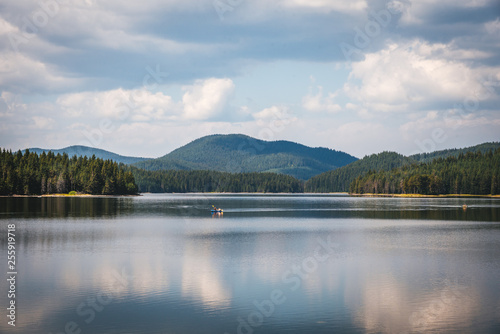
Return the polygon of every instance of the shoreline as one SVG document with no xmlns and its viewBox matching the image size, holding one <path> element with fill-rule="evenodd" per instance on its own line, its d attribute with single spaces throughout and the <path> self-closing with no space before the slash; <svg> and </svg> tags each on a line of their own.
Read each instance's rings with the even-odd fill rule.
<svg viewBox="0 0 500 334">
<path fill-rule="evenodd" d="M 434 195 L 412 194 L 382 194 L 366 193 L 364 194 L 349 194 L 349 196 L 358 197 L 388 197 L 411 198 L 487 198 L 500 199 L 500 195 L 484 195 L 462 194 L 448 194 Z"/>
<path fill-rule="evenodd" d="M 132 195 L 103 195 L 81 194 L 70 195 L 68 194 L 55 194 L 33 195 L 0 195 L 0 198 L 51 198 L 66 197 L 93 198 L 126 197 L 137 197 L 147 195 L 163 194 L 178 195 L 186 195 L 190 194 L 197 195 L 230 195 L 234 194 L 247 195 L 307 195 L 311 196 L 318 195 L 335 195 L 350 196 L 350 194 L 343 192 L 321 193 L 314 193 L 306 192 L 308 193 L 290 192 L 271 193 L 269 192 L 240 192 L 236 193 L 230 192 L 174 192 L 158 193 L 145 192 Z"/>
<path fill-rule="evenodd" d="M 122 197 L 133 197 L 142 196 L 141 194 L 131 195 L 103 195 L 81 194 L 77 194 L 73 195 L 65 194 L 55 194 L 33 195 L 20 195 L 14 194 L 16 195 L 0 195 L 0 198 L 72 198 L 76 197 L 81 198 L 99 198 Z"/>
<path fill-rule="evenodd" d="M 484 195 L 462 194 L 448 194 L 434 195 L 412 194 L 380 194 L 370 193 L 358 194 L 341 192 L 325 193 L 276 193 L 254 192 L 231 193 L 227 192 L 212 192 L 202 193 L 198 192 L 194 193 L 154 193 L 147 192 L 143 193 L 139 193 L 134 195 L 103 195 L 81 194 L 70 195 L 68 194 L 55 194 L 33 195 L 0 195 L 0 198 L 78 198 L 101 198 L 124 197 L 138 197 L 150 194 L 167 194 L 174 195 L 172 194 L 183 195 L 189 194 L 210 195 L 229 195 L 233 194 L 238 195 L 238 194 L 247 195 L 307 195 L 311 196 L 320 195 L 331 195 L 357 197 L 377 197 L 400 198 L 485 198 L 500 199 L 500 195 Z"/>
</svg>

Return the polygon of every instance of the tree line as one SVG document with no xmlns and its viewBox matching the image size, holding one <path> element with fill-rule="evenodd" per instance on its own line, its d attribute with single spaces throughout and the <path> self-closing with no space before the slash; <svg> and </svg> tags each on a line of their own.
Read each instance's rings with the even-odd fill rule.
<svg viewBox="0 0 500 334">
<path fill-rule="evenodd" d="M 366 193 L 383 194 L 421 194 L 428 195 L 451 194 L 494 195 L 500 194 L 500 148 L 486 153 L 474 152 L 460 153 L 457 157 L 453 156 L 446 158 L 437 158 L 428 163 L 424 163 L 408 165 L 388 171 L 371 171 L 355 179 L 350 186 L 350 192 L 360 194 Z"/>
<path fill-rule="evenodd" d="M 67 154 L 56 154 L 52 152 L 37 154 L 26 150 L 23 154 L 20 150 L 15 153 L 2 149 L 0 153 L 0 195 L 38 195 L 60 193 L 67 193 L 71 191 L 96 195 L 117 195 L 136 194 L 138 189 L 132 173 L 124 169 L 124 165 L 120 165 L 116 162 L 96 158 L 94 154 L 91 158 L 84 156 L 69 158 Z"/>
<path fill-rule="evenodd" d="M 195 171 L 173 170 L 149 171 L 130 166 L 128 170 L 132 172 L 138 185 L 139 192 L 166 193 L 207 192 L 256 192 L 279 193 L 283 192 L 292 193 L 303 192 L 303 183 L 291 176 L 273 173 L 260 173 L 256 172 L 248 173 L 233 173 L 202 170 Z"/>
<path fill-rule="evenodd" d="M 394 152 L 383 152 L 378 154 L 373 154 L 365 157 L 350 164 L 331 171 L 326 172 L 313 177 L 305 183 L 305 191 L 308 192 L 320 193 L 333 192 L 348 192 L 351 184 L 357 177 L 371 171 L 378 171 L 380 170 L 389 171 L 395 168 L 414 163 L 416 162 L 412 159 Z"/>
<path fill-rule="evenodd" d="M 430 162 L 435 159 L 440 158 L 446 158 L 450 156 L 454 156 L 457 157 L 461 154 L 465 154 L 468 152 L 472 152 L 474 153 L 479 152 L 486 153 L 490 151 L 494 151 L 500 147 L 500 142 L 489 142 L 470 147 L 458 149 L 449 149 L 437 151 L 426 153 L 415 154 L 408 157 L 416 161 L 426 163 Z"/>
<path fill-rule="evenodd" d="M 343 191 L 349 183 L 349 192 L 361 194 L 365 193 L 386 194 L 458 194 L 493 195 L 500 194 L 500 149 L 487 152 L 470 152 L 444 158 L 438 158 L 426 163 L 418 163 L 413 160 L 394 153 L 387 152 L 367 157 L 348 166 L 312 179 L 306 183 L 291 176 L 277 173 L 233 173 L 203 170 L 169 170 L 149 171 L 107 160 L 83 156 L 69 158 L 67 154 L 43 153 L 39 155 L 28 150 L 13 152 L 0 149 L 0 195 L 35 195 L 61 193 L 72 191 L 97 195 L 122 195 L 140 192 L 168 193 L 205 192 L 258 192 L 271 193 L 332 192 L 332 185 L 341 186 Z M 381 169 L 368 170 L 372 167 Z"/>
</svg>

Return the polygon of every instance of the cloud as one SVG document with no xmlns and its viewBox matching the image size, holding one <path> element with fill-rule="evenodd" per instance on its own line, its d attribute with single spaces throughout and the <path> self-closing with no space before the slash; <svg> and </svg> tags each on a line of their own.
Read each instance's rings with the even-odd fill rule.
<svg viewBox="0 0 500 334">
<path fill-rule="evenodd" d="M 53 104 L 45 102 L 36 102 L 26 103 L 20 94 L 14 94 L 10 92 L 2 92 L 0 96 L 0 146 L 16 150 L 39 146 L 50 143 L 56 148 L 58 142 L 66 141 L 70 142 L 74 139 L 66 128 L 65 120 L 53 111 L 57 108 Z"/>
<path fill-rule="evenodd" d="M 482 83 L 492 69 L 484 66 L 471 66 L 466 60 L 471 58 L 478 59 L 486 55 L 482 51 L 457 49 L 454 44 L 433 44 L 419 40 L 414 40 L 406 43 L 391 43 L 383 50 L 367 54 L 364 60 L 353 64 L 349 79 L 344 87 L 344 92 L 351 98 L 360 101 L 373 109 L 381 111 L 403 111 L 409 108 L 425 108 L 434 103 L 446 103 L 450 105 L 474 94 L 485 96 L 485 88 Z"/>
<path fill-rule="evenodd" d="M 15 26 L 13 25 L 9 22 L 0 17 L 0 35 L 8 35 L 9 33 L 18 32 L 19 32 L 19 29 Z"/>
<path fill-rule="evenodd" d="M 226 103 L 230 97 L 234 90 L 234 84 L 232 80 L 227 78 L 222 79 L 216 78 L 212 78 L 204 80 L 198 80 L 192 85 L 182 87 L 185 92 L 182 98 L 184 117 L 188 119 L 201 120 L 208 119 L 220 115 L 222 112 Z"/>
<path fill-rule="evenodd" d="M 498 18 L 496 18 L 496 20 L 485 23 L 485 28 L 488 33 L 492 35 L 496 35 L 498 37 L 500 34 L 500 19 Z"/>
<path fill-rule="evenodd" d="M 302 98 L 302 105 L 306 110 L 314 112 L 318 112 L 325 111 L 333 113 L 340 111 L 342 109 L 340 105 L 334 102 L 336 95 L 335 93 L 328 93 L 328 96 L 324 97 L 323 94 L 323 86 L 317 86 L 318 91 L 314 96 L 312 92 Z"/>
<path fill-rule="evenodd" d="M 115 90 L 96 92 L 87 92 L 64 94 L 57 99 L 56 104 L 61 107 L 65 114 L 70 117 L 86 117 L 109 118 L 113 120 L 149 122 L 159 120 L 175 119 L 179 113 L 179 108 L 173 101 L 171 97 L 160 92 L 155 93 L 145 89 L 125 90 L 120 88 Z"/>
<path fill-rule="evenodd" d="M 204 80 L 197 80 L 194 84 L 181 87 L 184 93 L 181 101 L 175 102 L 172 97 L 162 92 L 153 92 L 145 88 L 128 90 L 122 88 L 105 91 L 71 93 L 62 95 L 56 100 L 56 104 L 66 117 L 75 118 L 89 117 L 96 118 L 108 118 L 113 121 L 124 122 L 143 122 L 183 120 L 204 120 L 218 116 L 223 112 L 227 102 L 234 90 L 234 84 L 232 80 L 228 79 L 211 78 Z"/>
<path fill-rule="evenodd" d="M 251 114 L 256 122 L 247 122 L 245 125 L 246 133 L 257 138 L 265 140 L 275 140 L 283 137 L 290 133 L 295 133 L 298 119 L 297 115 L 288 106 L 282 105 L 276 105 Z"/>
<path fill-rule="evenodd" d="M 264 138 L 287 139 L 348 150 L 359 155 L 390 148 L 407 149 L 410 138 L 397 142 L 401 131 L 407 131 L 415 137 L 428 135 L 434 126 L 441 126 L 443 112 L 461 112 L 455 105 L 473 101 L 479 105 L 471 110 L 465 108 L 464 119 L 470 122 L 469 138 L 487 133 L 489 140 L 497 138 L 491 130 L 495 125 L 500 100 L 497 86 L 500 76 L 498 1 L 476 0 L 411 1 L 401 0 L 368 1 L 364 0 L 343 1 L 337 0 L 221 1 L 233 7 L 221 19 L 212 1 L 153 0 L 144 2 L 102 1 L 90 0 L 58 1 L 58 10 L 33 32 L 26 36 L 27 20 L 33 24 L 35 15 L 43 16 L 43 6 L 53 0 L 27 0 L 3 2 L 0 23 L 0 124 L 3 145 L 22 148 L 36 144 L 53 147 L 83 139 L 82 133 L 101 132 L 103 148 L 142 153 L 145 144 L 154 143 L 149 154 L 178 146 L 205 134 L 228 132 L 241 132 Z M 343 67 L 344 57 L 339 45 L 344 41 L 352 44 L 357 28 L 363 30 L 378 19 L 371 13 L 391 9 L 391 21 L 372 37 L 362 60 Z M 148 84 L 159 84 L 153 88 L 146 87 L 145 79 L 155 67 L 168 74 L 155 82 L 150 75 Z M 323 85 L 303 84 L 312 72 Z M 112 133 L 101 131 L 101 121 L 112 121 Z M 21 38 L 16 51 L 11 42 L 12 35 Z M 491 73 L 493 85 L 482 83 Z M 439 113 L 436 119 L 429 118 L 433 111 Z M 283 120 L 293 121 L 283 127 Z M 134 137 L 141 144 L 130 143 Z"/>
<path fill-rule="evenodd" d="M 321 11 L 332 11 L 352 13 L 353 12 L 360 12 L 367 8 L 367 4 L 365 0 L 354 0 L 350 1 L 336 0 L 282 0 L 283 5 L 286 7 L 291 7 L 306 8 L 313 9 Z"/>
<path fill-rule="evenodd" d="M 14 94 L 10 92 L 3 91 L 0 95 L 0 117 L 10 117 L 15 116 L 16 112 L 27 109 L 27 107 L 22 101 L 22 97 L 18 94 Z"/>
<path fill-rule="evenodd" d="M 0 60 L 0 89 L 15 93 L 23 93 L 27 94 L 34 93 L 54 93 L 68 88 L 69 87 L 74 87 L 81 82 L 81 79 L 69 77 L 63 73 L 59 72 L 56 67 L 38 60 L 26 56 L 22 54 L 9 51 L 4 51 Z"/>
<path fill-rule="evenodd" d="M 442 13 L 443 21 L 444 23 L 450 16 L 450 14 L 459 10 L 472 10 L 486 7 L 494 2 L 490 0 L 464 0 L 460 1 L 450 0 L 441 0 L 437 6 L 435 1 L 431 0 L 420 0 L 418 1 L 412 1 L 410 7 L 404 13 L 401 19 L 401 24 L 408 25 L 420 25 L 434 19 L 437 12 Z M 464 19 L 462 17 L 457 16 L 455 20 L 459 21 Z"/>
<path fill-rule="evenodd" d="M 302 60 L 309 59 L 319 60 L 339 59 L 342 55 L 333 38 L 350 29 L 344 26 L 350 20 L 339 13 L 355 11 L 364 1 L 356 0 L 354 4 L 341 1 L 323 1 L 309 2 L 294 0 L 272 3 L 262 1 L 242 3 L 226 14 L 227 18 L 222 24 L 211 1 L 150 1 L 139 3 L 125 3 L 117 1 L 61 1 L 55 14 L 24 42 L 18 45 L 19 53 L 24 57 L 40 63 L 66 80 L 57 87 L 66 92 L 115 89 L 122 87 L 129 89 L 138 88 L 146 66 L 160 65 L 169 71 L 168 83 L 184 84 L 195 79 L 206 79 L 214 77 L 231 77 L 241 72 L 241 67 L 251 62 L 285 58 Z M 10 2 L 4 4 L 2 11 L 5 15 L 0 23 L 0 46 L 12 50 L 7 35 L 13 33 L 26 39 L 22 33 L 26 18 L 33 25 L 33 13 L 44 13 L 39 2 L 34 1 Z M 9 91 L 32 86 L 30 93 L 45 93 L 54 89 L 53 85 L 33 85 L 23 76 L 19 81 L 2 87 Z M 305 16 L 301 14 L 305 8 L 317 8 Z M 322 8 L 333 9 L 332 16 L 326 16 Z M 75 85 L 68 85 L 68 81 L 78 79 Z M 258 16 L 257 26 L 254 16 Z"/>
<path fill-rule="evenodd" d="M 54 128 L 53 126 L 55 122 L 56 121 L 52 118 L 36 116 L 33 116 L 34 127 L 40 129 L 51 130 Z"/>
<path fill-rule="evenodd" d="M 85 43 L 85 47 L 95 48 L 119 50 L 126 52 L 136 53 L 140 50 L 153 50 L 166 54 L 170 54 L 178 56 L 190 52 L 207 52 L 216 46 L 205 45 L 196 43 L 182 42 L 154 36 L 142 34 L 137 34 L 120 30 L 94 30 L 95 37 L 87 40 Z"/>
<path fill-rule="evenodd" d="M 455 109 L 451 109 L 446 111 L 430 111 L 423 115 L 416 114 L 415 118 L 401 125 L 400 130 L 403 136 L 408 140 L 423 137 L 438 137 L 445 138 L 466 132 L 470 132 L 470 130 L 482 128 L 486 133 L 492 129 L 497 129 L 500 125 L 500 116 L 495 113 L 481 110 L 473 114 L 466 114 Z M 443 134 L 438 136 L 438 132 Z"/>
<path fill-rule="evenodd" d="M 257 124 L 261 126 L 266 125 L 272 125 L 277 126 L 274 124 L 288 125 L 288 124 L 297 120 L 297 118 L 288 106 L 272 106 L 272 107 L 266 108 L 260 111 L 253 114 L 253 118 L 257 121 Z"/>
</svg>

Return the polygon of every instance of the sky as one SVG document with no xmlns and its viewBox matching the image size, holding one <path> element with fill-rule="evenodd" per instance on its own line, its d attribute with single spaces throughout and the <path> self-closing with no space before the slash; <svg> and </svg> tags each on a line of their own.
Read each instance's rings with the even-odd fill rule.
<svg viewBox="0 0 500 334">
<path fill-rule="evenodd" d="M 15 150 L 33 147 L 57 149 L 72 145 L 86 145 L 129 156 L 159 157 L 204 135 L 239 133 L 266 140 L 287 140 L 314 147 L 327 147 L 360 157 L 384 151 L 395 151 L 406 155 L 444 149 L 465 147 L 500 139 L 500 0 L 490 0 L 188 0 L 100 1 L 92 0 L 0 0 L 0 147 Z"/>
</svg>

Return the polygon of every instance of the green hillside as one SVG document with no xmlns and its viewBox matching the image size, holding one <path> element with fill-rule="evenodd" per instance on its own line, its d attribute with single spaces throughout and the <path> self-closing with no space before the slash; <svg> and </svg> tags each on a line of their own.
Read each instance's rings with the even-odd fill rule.
<svg viewBox="0 0 500 334">
<path fill-rule="evenodd" d="M 480 151 L 474 152 L 460 153 L 458 157 L 438 158 L 426 163 L 413 164 L 389 171 L 369 172 L 355 179 L 352 183 L 350 189 L 350 193 L 401 194 L 418 194 L 429 195 L 452 194 L 495 195 L 500 193 L 500 148 L 494 152 L 491 150 L 484 154 Z"/>
<path fill-rule="evenodd" d="M 304 180 L 328 170 L 332 170 L 348 164 L 358 159 L 346 153 L 324 148 L 313 148 L 287 141 L 263 141 L 245 135 L 233 134 L 231 135 L 213 135 L 200 138 L 160 158 L 143 161 L 133 165 L 137 167 L 148 170 L 164 170 L 168 169 L 179 170 L 209 170 L 234 173 L 269 172 L 289 175 Z"/>
<path fill-rule="evenodd" d="M 382 153 L 370 155 L 341 168 L 323 173 L 312 178 L 305 183 L 305 192 L 347 192 L 352 181 L 359 176 L 371 171 L 376 171 L 383 170 L 387 171 L 405 165 L 414 163 L 414 160 L 394 152 L 382 152 Z"/>
<path fill-rule="evenodd" d="M 429 162 L 435 159 L 440 158 L 447 158 L 451 156 L 457 157 L 461 154 L 464 154 L 468 152 L 480 152 L 485 153 L 491 150 L 495 151 L 496 149 L 500 148 L 500 142 L 489 142 L 474 146 L 458 149 L 450 149 L 438 151 L 428 153 L 416 154 L 409 157 L 420 162 Z"/>
<path fill-rule="evenodd" d="M 44 152 L 47 153 L 50 151 L 57 155 L 66 153 L 69 157 L 73 157 L 75 154 L 77 157 L 84 156 L 89 158 L 95 155 L 95 157 L 101 159 L 106 160 L 110 160 L 114 161 L 118 163 L 131 164 L 139 162 L 148 159 L 144 158 L 123 156 L 107 151 L 100 149 L 85 146 L 75 145 L 60 149 L 49 149 L 33 148 L 29 148 L 29 151 L 35 153 L 40 154 Z"/>
</svg>

